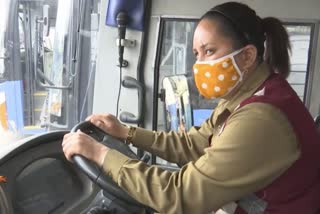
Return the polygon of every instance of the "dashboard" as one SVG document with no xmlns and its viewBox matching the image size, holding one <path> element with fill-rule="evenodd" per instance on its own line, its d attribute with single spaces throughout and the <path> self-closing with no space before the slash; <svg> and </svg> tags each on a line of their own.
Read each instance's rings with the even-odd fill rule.
<svg viewBox="0 0 320 214">
<path fill-rule="evenodd" d="M 94 198 L 101 189 L 97 186 L 71 163 L 66 160 L 63 154 L 61 144 L 63 137 L 66 132 L 59 131 L 45 134 L 28 140 L 24 142 L 1 157 L 0 162 L 0 175 L 7 177 L 7 182 L 0 184 L 0 198 L 5 208 L 1 208 L 1 213 L 10 214 L 24 214 L 47 213 L 53 214 L 57 213 L 61 214 L 66 213 L 70 214 L 75 213 L 79 214 L 86 210 Z"/>
<path fill-rule="evenodd" d="M 67 204 L 73 203 L 71 201 L 81 195 L 84 188 L 84 184 L 73 168 L 61 160 L 52 158 L 44 158 L 34 162 L 21 171 L 16 178 L 13 194 L 15 199 L 12 203 L 14 212 L 16 214 L 32 214 L 36 210 L 40 213 L 51 213 Z"/>
<path fill-rule="evenodd" d="M 66 132 L 58 132 L 46 133 L 46 134 L 29 139 L 13 148 L 0 157 L 0 176 L 6 176 L 7 183 L 0 183 L 0 214 L 80 214 L 103 213 L 114 213 L 119 214 L 142 213 L 145 207 L 130 204 L 123 201 L 103 190 L 94 183 L 81 171 L 73 164 L 66 160 L 63 154 L 61 144 L 63 137 Z M 115 141 L 113 146 L 120 146 Z M 106 141 L 111 142 L 112 140 L 106 138 Z"/>
</svg>

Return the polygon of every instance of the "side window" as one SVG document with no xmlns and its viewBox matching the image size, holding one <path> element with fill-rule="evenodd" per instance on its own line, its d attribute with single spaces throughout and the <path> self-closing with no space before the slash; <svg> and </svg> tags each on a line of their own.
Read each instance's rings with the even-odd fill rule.
<svg viewBox="0 0 320 214">
<path fill-rule="evenodd" d="M 309 79 L 311 81 L 312 76 L 311 63 L 311 55 L 314 50 L 314 46 L 312 43 L 313 41 L 315 24 L 309 23 L 294 23 L 286 22 L 285 26 L 289 35 L 291 46 L 291 55 L 290 59 L 291 63 L 291 72 L 288 78 L 288 81 L 296 92 L 302 101 L 308 106 L 309 98 Z"/>
<path fill-rule="evenodd" d="M 160 69 L 156 71 L 156 86 L 158 94 L 161 94 L 161 100 L 163 101 L 158 100 L 157 109 L 157 122 L 156 127 L 158 131 L 162 130 L 167 131 L 171 130 L 180 131 L 187 130 L 193 125 L 199 125 L 212 113 L 218 102 L 217 100 L 207 100 L 200 96 L 196 88 L 193 78 L 193 64 L 195 63 L 196 59 L 192 52 L 193 40 L 193 34 L 197 24 L 197 19 L 187 19 L 165 18 L 161 20 L 160 27 L 159 42 L 158 47 L 159 47 L 157 59 L 158 63 L 157 67 Z M 156 162 L 160 164 L 171 164 L 157 157 Z"/>
<path fill-rule="evenodd" d="M 194 125 L 194 114 L 199 114 L 199 110 L 208 110 L 207 114 L 210 114 L 217 104 L 217 100 L 207 100 L 200 96 L 193 81 L 193 65 L 196 60 L 192 52 L 193 34 L 197 24 L 197 20 L 189 19 L 172 19 L 168 18 L 161 21 L 161 26 L 160 38 L 161 44 L 159 44 L 160 50 L 158 58 L 159 58 L 159 71 L 156 72 L 158 83 L 158 93 L 171 97 L 163 97 L 163 102 L 158 102 L 157 130 L 172 130 L 172 128 L 173 127 L 182 127 L 182 123 L 190 124 Z M 186 117 L 180 113 L 185 112 L 181 103 L 181 96 L 182 98 L 181 88 L 185 88 L 187 86 L 189 99 L 184 96 L 185 102 L 190 102 L 191 112 L 190 117 Z M 180 118 L 176 118 L 171 114 L 180 115 Z M 176 120 L 178 124 L 174 124 L 172 120 Z M 172 124 L 171 128 L 165 124 Z M 175 110 L 173 110 L 173 104 L 175 104 Z M 191 128 L 188 126 L 184 128 Z M 176 128 L 174 130 L 178 131 L 178 129 Z"/>
</svg>

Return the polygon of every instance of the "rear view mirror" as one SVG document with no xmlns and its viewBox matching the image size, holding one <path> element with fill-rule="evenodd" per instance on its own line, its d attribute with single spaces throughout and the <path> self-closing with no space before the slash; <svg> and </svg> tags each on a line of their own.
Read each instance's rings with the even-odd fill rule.
<svg viewBox="0 0 320 214">
<path fill-rule="evenodd" d="M 162 85 L 165 92 L 165 99 L 166 118 L 165 116 L 166 124 L 166 131 L 172 130 L 177 131 L 186 131 L 190 129 L 193 123 L 189 90 L 187 79 L 184 75 L 176 75 L 174 76 L 168 76 L 163 79 Z"/>
</svg>

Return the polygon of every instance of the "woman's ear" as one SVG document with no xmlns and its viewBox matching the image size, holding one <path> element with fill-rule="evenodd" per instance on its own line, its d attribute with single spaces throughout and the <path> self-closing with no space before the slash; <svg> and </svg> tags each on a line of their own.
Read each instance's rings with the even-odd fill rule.
<svg viewBox="0 0 320 214">
<path fill-rule="evenodd" d="M 237 59 L 240 69 L 243 71 L 249 71 L 253 69 L 256 65 L 257 57 L 257 49 L 254 45 L 248 44 L 250 45 L 246 45 L 238 56 L 238 61 Z"/>
</svg>

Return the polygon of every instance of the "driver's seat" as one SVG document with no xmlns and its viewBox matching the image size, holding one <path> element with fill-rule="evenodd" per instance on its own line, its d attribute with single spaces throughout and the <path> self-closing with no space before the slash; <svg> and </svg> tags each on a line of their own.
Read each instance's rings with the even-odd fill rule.
<svg viewBox="0 0 320 214">
<path fill-rule="evenodd" d="M 318 115 L 315 119 L 315 123 L 318 131 L 320 134 L 320 115 Z"/>
</svg>

